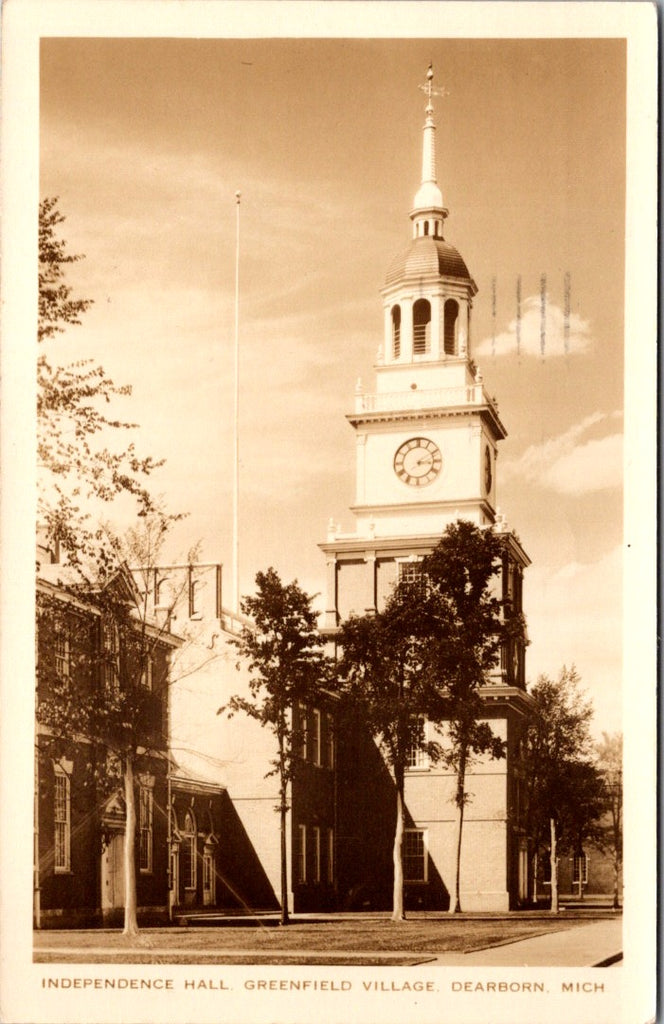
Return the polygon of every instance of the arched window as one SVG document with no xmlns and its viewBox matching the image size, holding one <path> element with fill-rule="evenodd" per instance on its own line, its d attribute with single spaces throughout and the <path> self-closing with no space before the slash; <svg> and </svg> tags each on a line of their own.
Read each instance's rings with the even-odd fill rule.
<svg viewBox="0 0 664 1024">
<path fill-rule="evenodd" d="M 401 311 L 400 306 L 396 305 L 391 309 L 392 331 L 392 340 L 393 358 L 398 359 L 400 355 L 401 316 Z"/>
<path fill-rule="evenodd" d="M 188 810 L 185 816 L 181 844 L 181 870 L 183 882 L 186 889 L 196 889 L 196 826 L 194 817 L 191 811 Z"/>
<path fill-rule="evenodd" d="M 425 220 L 424 225 L 424 235 L 428 237 L 429 231 L 429 222 Z"/>
<path fill-rule="evenodd" d="M 459 306 L 455 299 L 449 299 L 445 302 L 444 309 L 444 351 L 446 355 L 453 355 L 457 354 L 457 347 L 456 343 L 457 331 L 457 324 L 459 312 Z"/>
<path fill-rule="evenodd" d="M 431 307 L 429 301 L 425 299 L 419 299 L 414 303 L 413 310 L 413 352 L 415 355 L 428 353 L 430 347 L 430 335 Z"/>
</svg>

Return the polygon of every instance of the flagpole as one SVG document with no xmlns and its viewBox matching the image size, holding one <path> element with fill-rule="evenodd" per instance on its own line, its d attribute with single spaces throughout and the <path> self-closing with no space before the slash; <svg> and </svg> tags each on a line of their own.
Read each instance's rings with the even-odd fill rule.
<svg viewBox="0 0 664 1024">
<path fill-rule="evenodd" d="M 240 191 L 236 191 L 236 263 L 235 286 L 235 340 L 234 379 L 234 475 L 233 498 L 233 609 L 237 615 L 240 611 L 239 580 L 239 266 L 240 244 L 240 205 L 241 195 Z"/>
</svg>

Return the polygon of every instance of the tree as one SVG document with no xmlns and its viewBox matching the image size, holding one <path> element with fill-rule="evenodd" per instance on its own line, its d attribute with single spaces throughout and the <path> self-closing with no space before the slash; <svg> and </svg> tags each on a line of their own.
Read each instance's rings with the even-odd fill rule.
<svg viewBox="0 0 664 1024">
<path fill-rule="evenodd" d="M 293 710 L 301 703 L 306 703 L 317 692 L 324 670 L 322 642 L 316 628 L 317 617 L 311 606 L 313 599 L 302 590 L 296 581 L 284 585 L 274 567 L 256 574 L 256 595 L 242 598 L 241 611 L 251 620 L 231 642 L 249 669 L 249 696 L 234 695 L 219 711 L 230 717 L 241 711 L 273 732 L 278 752 L 266 777 L 277 776 L 279 788 L 281 891 L 281 925 L 289 922 L 286 835 L 289 787 L 299 760 L 302 737 L 301 730 L 294 725 Z"/>
<path fill-rule="evenodd" d="M 134 443 L 118 444 L 119 435 L 137 425 L 106 415 L 105 408 L 113 399 L 132 394 L 130 385 L 116 385 L 101 368 L 89 360 L 64 362 L 51 350 L 57 337 L 81 322 L 81 318 L 94 300 L 74 297 L 66 278 L 66 271 L 83 257 L 69 252 L 57 230 L 65 219 L 59 210 L 57 198 L 46 198 L 39 205 L 39 233 L 37 403 L 38 516 L 49 542 L 63 548 L 71 565 L 78 563 L 82 557 L 95 555 L 104 536 L 90 513 L 90 502 L 106 504 L 122 496 L 134 499 L 139 516 L 147 514 L 156 507 L 143 481 L 163 462 L 137 455 Z"/>
<path fill-rule="evenodd" d="M 525 642 L 525 625 L 521 615 L 504 617 L 499 599 L 492 593 L 492 580 L 500 573 L 503 551 L 503 540 L 490 530 L 483 530 L 468 521 L 461 520 L 449 525 L 434 551 L 424 559 L 422 569 L 435 593 L 439 607 L 439 619 L 434 670 L 445 698 L 448 739 L 450 747 L 445 759 L 456 773 L 456 783 L 454 800 L 457 810 L 457 825 L 455 849 L 455 880 L 450 912 L 460 912 L 460 873 L 464 811 L 469 798 L 466 788 L 467 772 L 474 758 L 488 754 L 492 758 L 504 757 L 504 743 L 481 718 L 484 708 L 481 689 L 498 660 L 501 647 L 508 637 L 514 642 Z"/>
<path fill-rule="evenodd" d="M 573 665 L 570 669 L 563 667 L 557 682 L 542 674 L 530 692 L 535 705 L 524 736 L 521 765 L 525 786 L 524 794 L 526 826 L 533 843 L 536 858 L 548 848 L 551 868 L 551 911 L 558 913 L 558 859 L 561 848 L 566 847 L 575 853 L 579 851 L 584 838 L 589 835 L 599 812 L 599 781 L 594 764 L 589 726 L 593 713 L 592 703 L 580 691 L 580 679 Z"/>
<path fill-rule="evenodd" d="M 377 740 L 394 781 L 396 797 L 396 819 L 393 849 L 393 896 L 392 921 L 405 920 L 404 902 L 403 841 L 405 822 L 404 786 L 406 769 L 413 751 L 422 750 L 434 761 L 441 756 L 440 744 L 425 739 L 424 720 L 438 721 L 443 713 L 439 690 L 427 665 L 435 649 L 430 642 L 433 629 L 433 607 L 426 588 L 414 583 L 400 582 L 382 612 L 361 617 L 353 615 L 342 625 L 337 639 L 342 651 L 338 669 L 342 692 L 353 713 Z"/>
<path fill-rule="evenodd" d="M 146 519 L 141 530 L 132 529 L 122 543 L 113 540 L 109 545 L 117 557 L 112 568 L 105 554 L 96 564 L 96 578 L 66 569 L 56 591 L 38 591 L 37 622 L 40 650 L 54 651 L 62 638 L 67 645 L 69 667 L 64 673 L 53 659 L 39 659 L 37 719 L 41 726 L 39 741 L 41 755 L 57 760 L 78 748 L 85 747 L 88 770 L 87 785 L 92 787 L 101 805 L 121 787 L 125 810 L 124 857 L 125 898 L 124 907 L 124 935 L 135 935 L 138 931 L 136 889 L 136 785 L 139 774 L 164 764 L 168 754 L 168 696 L 170 654 L 181 642 L 169 632 L 168 615 L 162 627 L 150 621 L 148 589 L 139 587 L 128 567 L 129 561 L 146 566 L 156 556 L 169 525 L 169 516 L 153 514 Z"/>
<path fill-rule="evenodd" d="M 597 847 L 612 858 L 614 874 L 614 883 L 613 904 L 614 908 L 619 907 L 622 864 L 623 833 L 622 828 L 622 752 L 623 742 L 622 733 L 607 734 L 603 732 L 601 742 L 596 745 L 597 765 L 603 784 L 603 813 L 595 838 Z"/>
</svg>

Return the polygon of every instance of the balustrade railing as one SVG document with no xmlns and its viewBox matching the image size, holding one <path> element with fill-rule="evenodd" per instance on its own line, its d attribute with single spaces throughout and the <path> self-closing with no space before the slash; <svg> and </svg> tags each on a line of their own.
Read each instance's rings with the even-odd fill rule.
<svg viewBox="0 0 664 1024">
<path fill-rule="evenodd" d="M 489 405 L 497 415 L 497 405 L 487 394 L 482 383 L 437 389 L 421 389 L 405 392 L 371 393 L 356 392 L 355 412 L 377 412 L 471 405 Z"/>
</svg>

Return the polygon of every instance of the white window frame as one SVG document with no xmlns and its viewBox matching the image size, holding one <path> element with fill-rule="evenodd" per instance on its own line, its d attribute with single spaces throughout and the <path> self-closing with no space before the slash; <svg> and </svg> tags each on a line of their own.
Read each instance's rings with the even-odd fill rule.
<svg viewBox="0 0 664 1024">
<path fill-rule="evenodd" d="M 427 830 L 419 828 L 405 828 L 404 833 L 402 852 L 403 862 L 404 882 L 411 884 L 424 884 L 428 882 L 428 853 Z M 420 853 L 407 855 L 406 845 L 408 836 L 421 836 L 422 850 L 421 856 L 422 862 L 422 877 L 409 877 L 407 869 L 407 858 L 409 855 L 412 860 L 416 855 L 419 859 Z"/>
<path fill-rule="evenodd" d="M 430 761 L 428 753 L 412 743 L 407 756 L 406 771 L 421 771 L 428 770 L 430 766 Z M 426 742 L 428 735 L 428 722 L 422 718 L 424 733 L 424 739 Z"/>
<path fill-rule="evenodd" d="M 588 881 L 588 858 L 584 850 L 579 854 L 574 854 L 572 858 L 572 881 L 574 885 L 578 885 L 581 880 L 582 884 L 586 885 Z M 581 878 L 579 869 L 581 864 L 583 864 L 583 873 Z"/>
<path fill-rule="evenodd" d="M 154 811 L 153 790 L 151 786 L 141 784 L 139 788 L 139 868 L 142 874 L 152 873 L 153 867 L 153 817 Z"/>
<path fill-rule="evenodd" d="M 55 669 L 56 673 L 59 678 L 69 678 L 71 671 L 70 648 L 70 640 L 67 630 L 61 630 L 56 633 L 54 647 Z"/>
<path fill-rule="evenodd" d="M 71 873 L 71 766 L 66 767 L 60 763 L 55 763 L 54 768 L 54 788 L 53 811 L 54 833 L 54 873 Z"/>
</svg>

